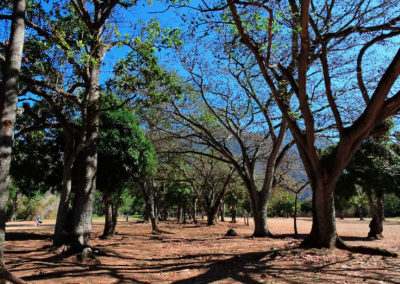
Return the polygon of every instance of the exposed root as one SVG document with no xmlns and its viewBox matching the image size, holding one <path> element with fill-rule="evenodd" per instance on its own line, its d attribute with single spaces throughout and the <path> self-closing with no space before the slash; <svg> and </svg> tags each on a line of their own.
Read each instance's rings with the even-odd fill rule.
<svg viewBox="0 0 400 284">
<path fill-rule="evenodd" d="M 1 266 L 0 269 L 0 283 L 8 283 L 21 284 L 28 283 L 26 282 L 20 278 L 11 273 L 3 266 Z"/>
<path fill-rule="evenodd" d="M 384 256 L 393 257 L 398 257 L 397 253 L 389 252 L 388 250 L 377 247 L 359 246 L 349 246 L 339 237 L 337 237 L 335 245 L 337 248 L 349 251 L 355 253 Z"/>
<path fill-rule="evenodd" d="M 63 254 L 69 251 L 70 247 L 69 245 L 63 244 L 64 245 L 56 246 L 52 246 L 47 250 L 51 253 L 58 254 Z"/>
</svg>

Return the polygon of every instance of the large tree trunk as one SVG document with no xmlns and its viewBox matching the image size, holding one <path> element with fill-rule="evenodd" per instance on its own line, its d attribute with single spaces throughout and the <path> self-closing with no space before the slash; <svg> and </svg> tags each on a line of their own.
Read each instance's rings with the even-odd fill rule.
<svg viewBox="0 0 400 284">
<path fill-rule="evenodd" d="M 73 132 L 66 129 L 64 129 L 64 136 L 65 140 L 64 153 L 63 176 L 61 194 L 58 208 L 56 221 L 53 239 L 53 244 L 55 247 L 59 247 L 67 242 L 68 230 L 68 219 L 69 213 L 70 199 L 72 184 L 72 178 L 73 164 L 75 160 L 73 152 Z"/>
<path fill-rule="evenodd" d="M 321 178 L 316 182 L 311 181 L 311 184 L 317 186 L 312 187 L 313 191 L 313 222 L 311 231 L 309 235 L 306 239 L 303 244 L 307 246 L 332 248 L 335 247 L 338 236 L 337 234 L 336 227 L 335 213 L 333 191 L 335 184 L 324 185 Z"/>
<path fill-rule="evenodd" d="M 10 179 L 9 174 L 15 125 L 18 97 L 18 85 L 24 40 L 25 24 L 24 25 L 25 9 L 25 0 L 16 0 L 14 3 L 10 36 L 9 44 L 6 48 L 5 58 L 5 62 L 2 67 L 3 73 L 2 75 L 3 79 L 1 86 L 0 101 L 0 165 L 0 264 L 4 265 L 3 255 L 4 253 L 5 227 L 7 211 L 7 204 L 9 193 L 9 189 Z"/>
<path fill-rule="evenodd" d="M 209 209 L 211 210 L 207 210 L 207 226 L 212 226 L 217 224 L 217 215 L 218 211 L 217 210 Z"/>
<path fill-rule="evenodd" d="M 87 103 L 86 112 L 87 110 L 86 118 L 82 127 L 85 131 L 85 146 L 80 153 L 82 156 L 80 168 L 79 178 L 76 189 L 73 210 L 73 224 L 71 244 L 73 249 L 79 250 L 88 246 L 92 223 L 93 206 L 94 192 L 96 188 L 97 157 L 98 151 L 99 117 L 99 85 L 100 65 L 94 63 L 88 68 L 89 76 L 87 91 Z M 106 49 L 99 44 L 91 47 L 94 53 L 92 58 L 101 62 L 105 54 Z M 101 39 L 102 27 L 95 34 Z"/>
<path fill-rule="evenodd" d="M 255 228 L 254 229 L 253 236 L 256 237 L 267 237 L 272 235 L 269 231 L 267 220 L 267 213 L 268 201 L 269 197 L 263 192 L 256 192 L 251 199 L 253 216 Z"/>
<path fill-rule="evenodd" d="M 83 159 L 79 159 L 80 165 L 80 170 L 78 174 L 79 179 L 77 183 L 73 205 L 73 218 L 72 235 L 70 239 L 71 248 L 74 250 L 79 251 L 89 246 L 89 241 L 92 225 L 93 203 L 96 182 L 97 156 L 97 145 L 92 145 L 91 147 L 85 148 L 81 153 Z"/>
<path fill-rule="evenodd" d="M 378 239 L 383 237 L 382 233 L 383 231 L 384 210 L 384 197 L 382 194 L 381 196 L 377 196 L 376 201 L 376 207 L 373 213 L 372 219 L 369 225 L 370 229 L 368 236 L 370 238 Z"/>
<path fill-rule="evenodd" d="M 254 229 L 253 236 L 256 237 L 266 237 L 271 236 L 270 232 L 269 231 L 267 220 L 267 202 L 264 203 L 259 201 L 258 204 L 253 206 L 253 212 L 254 216 L 253 216 L 255 228 Z"/>
</svg>

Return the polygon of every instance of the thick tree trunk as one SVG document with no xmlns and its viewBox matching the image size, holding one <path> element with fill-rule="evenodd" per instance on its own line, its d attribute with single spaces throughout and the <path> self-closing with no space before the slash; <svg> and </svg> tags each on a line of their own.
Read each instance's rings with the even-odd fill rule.
<svg viewBox="0 0 400 284">
<path fill-rule="evenodd" d="M 207 211 L 207 226 L 212 226 L 217 224 L 217 212 L 219 211 L 211 209 Z"/>
<path fill-rule="evenodd" d="M 313 222 L 311 231 L 309 235 L 303 243 L 304 245 L 318 248 L 322 247 L 331 248 L 335 247 L 338 236 L 337 234 L 336 227 L 335 213 L 333 191 L 335 184 L 326 185 L 325 186 L 321 179 L 317 181 L 311 182 L 311 184 L 317 184 L 313 188 Z"/>
<path fill-rule="evenodd" d="M 252 201 L 252 209 L 254 216 L 253 216 L 255 228 L 254 229 L 253 236 L 256 237 L 267 237 L 272 235 L 269 231 L 267 220 L 267 216 L 268 198 L 266 195 L 261 192 L 260 192 L 251 199 Z"/>
<path fill-rule="evenodd" d="M 64 155 L 63 176 L 61 192 L 56 221 L 53 239 L 53 244 L 56 248 L 66 243 L 68 238 L 68 219 L 69 213 L 70 199 L 72 184 L 72 177 L 73 165 L 74 159 L 72 151 L 73 145 L 73 133 L 65 129 L 64 130 L 65 142 L 64 151 Z"/>
<path fill-rule="evenodd" d="M 91 147 L 84 149 L 81 153 L 83 158 L 79 159 L 80 166 L 80 170 L 78 174 L 79 181 L 78 179 L 73 205 L 73 219 L 72 234 L 70 241 L 71 249 L 78 251 L 82 250 L 84 248 L 89 246 L 89 240 L 91 231 L 92 223 L 93 205 L 94 193 L 96 186 L 96 175 L 95 177 L 97 166 L 97 145 L 92 145 Z"/>
<path fill-rule="evenodd" d="M 368 237 L 376 239 L 383 238 L 382 231 L 383 233 L 384 207 L 384 196 L 382 195 L 383 196 L 378 196 L 376 199 L 376 209 L 374 210 L 374 214 L 371 221 L 369 225 L 370 229 L 369 234 L 368 232 Z"/>
<path fill-rule="evenodd" d="M 113 230 L 112 232 L 113 224 L 113 211 L 111 197 L 109 190 L 105 190 L 104 193 L 105 214 L 105 222 L 102 238 L 109 238 L 113 236 Z"/>
<path fill-rule="evenodd" d="M 15 125 L 18 97 L 18 85 L 24 40 L 25 24 L 24 25 L 25 9 L 25 0 L 16 0 L 14 3 L 10 36 L 9 44 L 6 48 L 5 58 L 5 62 L 1 69 L 3 70 L 0 98 L 0 177 L 0 265 L 4 266 L 4 261 L 3 256 L 4 252 L 5 230 L 7 207 L 10 179 L 9 174 Z"/>
</svg>

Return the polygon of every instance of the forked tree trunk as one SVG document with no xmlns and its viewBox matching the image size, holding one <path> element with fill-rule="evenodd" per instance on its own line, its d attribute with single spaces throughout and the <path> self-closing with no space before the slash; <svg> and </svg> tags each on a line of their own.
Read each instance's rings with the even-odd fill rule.
<svg viewBox="0 0 400 284">
<path fill-rule="evenodd" d="M 146 213 L 149 218 L 151 222 L 153 232 L 158 232 L 160 231 L 157 224 L 158 222 L 157 218 L 155 214 L 154 197 L 154 182 L 152 181 L 145 181 L 142 185 L 142 190 L 145 198 L 146 204 Z"/>
<path fill-rule="evenodd" d="M 104 190 L 105 213 L 105 224 L 103 232 L 102 238 L 110 238 L 114 236 L 118 220 L 119 210 L 120 206 L 122 205 L 122 201 L 120 197 L 122 193 L 122 188 L 121 186 L 115 194 L 117 195 L 117 200 L 116 204 L 113 204 L 112 200 L 111 193 L 108 189 Z M 128 216 L 126 216 L 126 221 L 128 221 Z"/>
<path fill-rule="evenodd" d="M 376 207 L 373 213 L 372 219 L 369 225 L 370 229 L 369 233 L 368 234 L 368 238 L 372 238 L 376 239 L 383 238 L 382 232 L 383 232 L 384 209 L 384 197 L 382 194 L 381 196 L 377 196 L 376 201 Z"/>
<path fill-rule="evenodd" d="M 25 15 L 25 0 L 14 0 L 10 38 L 5 54 L 5 62 L 1 69 L 3 72 L 0 93 L 0 265 L 4 267 L 4 261 L 3 256 L 4 252 L 5 230 L 5 225 L 7 216 L 7 204 L 9 193 L 9 189 L 10 179 L 9 174 L 15 125 L 18 99 L 18 85 L 24 40 L 25 25 L 24 21 Z"/>
</svg>

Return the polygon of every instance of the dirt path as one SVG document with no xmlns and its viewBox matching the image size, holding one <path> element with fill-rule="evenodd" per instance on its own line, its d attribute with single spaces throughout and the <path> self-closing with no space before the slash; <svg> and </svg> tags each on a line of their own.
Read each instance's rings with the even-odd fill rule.
<svg viewBox="0 0 400 284">
<path fill-rule="evenodd" d="M 339 250 L 330 251 L 312 250 L 292 250 L 301 241 L 290 236 L 279 239 L 263 238 L 250 238 L 253 227 L 244 225 L 241 219 L 238 224 L 220 223 L 216 226 L 208 227 L 203 224 L 178 224 L 172 221 L 160 223 L 160 228 L 166 232 L 161 235 L 151 235 L 150 225 L 131 221 L 121 221 L 117 229 L 118 234 L 112 240 L 103 240 L 97 239 L 102 231 L 103 221 L 95 221 L 90 245 L 107 250 L 108 256 L 99 256 L 97 260 L 90 264 L 82 264 L 73 256 L 63 258 L 51 253 L 45 248 L 51 244 L 51 234 L 54 228 L 54 221 L 45 220 L 41 227 L 34 227 L 31 222 L 7 223 L 6 264 L 10 270 L 30 283 L 362 283 L 400 283 L 400 259 L 354 254 Z M 384 240 L 369 241 L 364 238 L 368 232 L 368 220 L 361 222 L 355 219 L 338 220 L 338 232 L 350 245 L 359 245 L 378 246 L 400 253 L 400 219 L 385 222 Z M 275 218 L 269 221 L 270 230 L 277 235 L 293 233 L 293 219 Z M 311 219 L 303 218 L 298 221 L 299 234 L 306 234 L 311 228 Z M 236 237 L 224 237 L 225 232 L 232 227 L 240 234 Z"/>
</svg>

